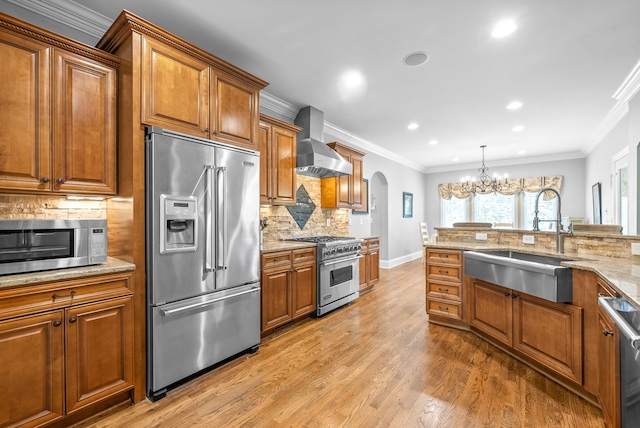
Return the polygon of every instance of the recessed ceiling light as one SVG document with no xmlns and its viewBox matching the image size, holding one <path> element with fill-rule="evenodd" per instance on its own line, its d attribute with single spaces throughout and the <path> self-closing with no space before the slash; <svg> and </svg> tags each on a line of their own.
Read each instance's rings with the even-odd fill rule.
<svg viewBox="0 0 640 428">
<path fill-rule="evenodd" d="M 513 133 L 514 132 L 520 132 L 524 130 L 525 129 L 524 126 L 520 125 L 518 125 L 512 128 Z"/>
<path fill-rule="evenodd" d="M 523 103 L 519 101 L 513 101 L 506 106 L 507 109 L 511 110 L 515 110 L 521 108 L 523 105 Z"/>
<path fill-rule="evenodd" d="M 418 124 L 414 122 L 415 123 L 411 123 L 408 125 L 408 129 L 410 130 L 414 130 L 419 128 L 419 125 Z"/>
<path fill-rule="evenodd" d="M 438 141 L 436 140 L 433 140 L 429 141 L 429 144 L 432 145 L 437 145 L 438 143 Z"/>
<path fill-rule="evenodd" d="M 354 88 L 358 87 L 363 84 L 365 80 L 363 74 L 358 71 L 348 71 L 343 74 L 340 79 L 342 84 L 346 87 L 350 88 Z"/>
<path fill-rule="evenodd" d="M 526 151 L 524 150 L 520 150 L 516 153 L 519 155 L 523 155 L 526 154 Z"/>
<path fill-rule="evenodd" d="M 459 158 L 455 158 L 451 160 L 454 162 L 458 162 L 459 160 Z"/>
<path fill-rule="evenodd" d="M 424 52 L 413 52 L 404 57 L 403 60 L 404 64 L 411 66 L 417 66 L 421 65 L 425 63 L 429 60 L 429 55 Z"/>
<path fill-rule="evenodd" d="M 516 24 L 510 20 L 505 20 L 499 22 L 493 29 L 491 35 L 495 38 L 499 38 L 504 37 L 514 32 L 517 28 Z"/>
</svg>

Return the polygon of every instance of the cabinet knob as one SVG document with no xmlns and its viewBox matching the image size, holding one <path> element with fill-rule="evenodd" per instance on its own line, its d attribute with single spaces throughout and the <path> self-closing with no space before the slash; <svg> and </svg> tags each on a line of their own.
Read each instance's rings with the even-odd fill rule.
<svg viewBox="0 0 640 428">
<path fill-rule="evenodd" d="M 207 133 L 211 132 L 210 131 L 209 128 L 205 128 L 204 132 L 205 131 Z"/>
<path fill-rule="evenodd" d="M 59 320 L 57 320 L 53 322 L 53 326 L 56 327 L 58 327 L 63 323 Z"/>
<path fill-rule="evenodd" d="M 218 131 L 216 130 L 214 130 L 213 133 L 213 135 L 218 135 Z"/>
<path fill-rule="evenodd" d="M 512 293 L 511 295 L 512 299 L 514 299 L 518 297 L 515 293 Z"/>
<path fill-rule="evenodd" d="M 75 323 L 77 321 L 77 317 L 75 316 L 74 316 L 69 319 L 69 323 Z"/>
<path fill-rule="evenodd" d="M 605 329 L 604 329 L 602 333 L 603 333 L 604 336 L 613 336 L 614 334 L 614 333 Z"/>
<path fill-rule="evenodd" d="M 511 293 L 507 292 L 504 292 L 504 294 L 506 297 L 511 296 Z"/>
<path fill-rule="evenodd" d="M 42 177 L 40 180 L 41 183 L 47 183 L 51 180 L 47 177 Z"/>
<path fill-rule="evenodd" d="M 57 178 L 56 181 L 57 184 L 62 184 L 64 183 L 64 179 L 62 178 Z"/>
</svg>

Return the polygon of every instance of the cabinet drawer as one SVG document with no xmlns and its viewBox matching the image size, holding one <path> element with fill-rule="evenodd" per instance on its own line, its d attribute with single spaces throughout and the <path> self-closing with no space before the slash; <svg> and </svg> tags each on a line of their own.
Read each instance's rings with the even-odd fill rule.
<svg viewBox="0 0 640 428">
<path fill-rule="evenodd" d="M 429 263 L 427 267 L 427 278 L 432 279 L 450 281 L 457 282 L 461 282 L 462 276 L 462 270 L 460 266 L 454 266 L 438 264 L 433 264 Z"/>
<path fill-rule="evenodd" d="M 292 251 L 284 251 L 282 252 L 270 253 L 262 255 L 262 269 L 268 269 L 274 267 L 286 266 L 290 266 L 292 262 Z"/>
<path fill-rule="evenodd" d="M 0 319 L 47 310 L 56 309 L 93 301 L 132 294 L 131 274 L 117 275 L 102 276 L 48 284 L 20 287 L 0 292 Z"/>
<path fill-rule="evenodd" d="M 372 239 L 367 241 L 367 246 L 369 250 L 378 249 L 380 244 L 379 239 Z"/>
<path fill-rule="evenodd" d="M 598 292 L 598 296 L 618 297 L 618 295 L 616 291 L 607 284 L 599 277 L 597 278 Z"/>
<path fill-rule="evenodd" d="M 438 299 L 428 298 L 427 300 L 428 304 L 427 311 L 430 314 L 458 319 L 461 319 L 461 302 L 456 302 L 450 301 L 443 299 Z"/>
<path fill-rule="evenodd" d="M 430 297 L 434 296 L 437 297 L 455 300 L 461 300 L 461 293 L 460 286 L 456 284 L 434 281 L 427 281 L 427 292 Z"/>
<path fill-rule="evenodd" d="M 293 250 L 293 263 L 300 263 L 312 261 L 316 260 L 316 248 L 310 248 L 308 249 Z"/>
<path fill-rule="evenodd" d="M 461 265 L 462 252 L 453 250 L 441 250 L 427 249 L 427 261 L 431 262 L 453 264 Z"/>
</svg>

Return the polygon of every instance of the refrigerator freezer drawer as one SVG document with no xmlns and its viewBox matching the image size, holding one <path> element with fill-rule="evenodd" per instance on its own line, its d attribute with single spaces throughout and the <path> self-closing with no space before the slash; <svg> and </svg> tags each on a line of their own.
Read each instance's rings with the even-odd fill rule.
<svg viewBox="0 0 640 428">
<path fill-rule="evenodd" d="M 150 352 L 148 387 L 149 397 L 162 394 L 166 387 L 225 359 L 259 344 L 260 338 L 260 289 L 257 283 L 182 301 L 151 308 L 152 314 L 152 322 L 150 338 Z"/>
</svg>

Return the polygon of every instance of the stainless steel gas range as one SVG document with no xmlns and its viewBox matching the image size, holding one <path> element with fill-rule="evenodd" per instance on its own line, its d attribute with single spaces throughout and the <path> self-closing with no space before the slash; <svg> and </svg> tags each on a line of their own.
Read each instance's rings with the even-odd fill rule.
<svg viewBox="0 0 640 428">
<path fill-rule="evenodd" d="M 291 238 L 286 241 L 312 242 L 317 244 L 317 303 L 316 316 L 321 316 L 356 299 L 359 295 L 359 259 L 363 257 L 359 253 L 362 247 L 362 239 L 350 237 L 328 236 L 310 236 L 312 237 Z"/>
</svg>

